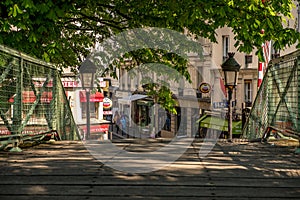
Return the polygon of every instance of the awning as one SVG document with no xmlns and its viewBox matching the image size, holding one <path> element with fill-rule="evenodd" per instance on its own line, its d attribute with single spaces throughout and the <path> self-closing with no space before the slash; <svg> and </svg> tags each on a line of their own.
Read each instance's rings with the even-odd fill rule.
<svg viewBox="0 0 300 200">
<path fill-rule="evenodd" d="M 33 91 L 22 91 L 22 102 L 25 103 L 34 103 L 36 101 L 36 97 Z M 52 92 L 48 92 L 46 91 L 42 93 L 40 100 L 43 103 L 50 103 L 52 99 Z M 10 103 L 14 102 L 14 97 L 16 96 L 12 96 L 9 100 Z"/>
<path fill-rule="evenodd" d="M 137 101 L 137 105 L 146 106 L 151 106 L 155 103 L 153 101 L 139 100 Z"/>
<path fill-rule="evenodd" d="M 103 93 L 97 92 L 93 94 L 90 94 L 90 102 L 102 102 L 104 98 L 104 95 L 102 94 Z M 86 102 L 86 91 L 80 91 L 80 102 Z"/>
<path fill-rule="evenodd" d="M 199 126 L 205 128 L 213 129 L 223 131 L 228 131 L 228 121 L 229 120 L 216 117 L 205 115 L 198 120 L 199 122 Z M 232 124 L 232 133 L 235 134 L 241 134 L 242 132 L 242 121 L 233 121 Z"/>
<path fill-rule="evenodd" d="M 109 86 L 109 90 L 110 92 L 114 92 L 120 87 L 113 86 Z"/>
<path fill-rule="evenodd" d="M 118 100 L 119 103 L 128 104 L 129 104 L 133 101 L 141 99 L 148 97 L 147 95 L 135 94 L 130 96 L 124 97 Z"/>
</svg>

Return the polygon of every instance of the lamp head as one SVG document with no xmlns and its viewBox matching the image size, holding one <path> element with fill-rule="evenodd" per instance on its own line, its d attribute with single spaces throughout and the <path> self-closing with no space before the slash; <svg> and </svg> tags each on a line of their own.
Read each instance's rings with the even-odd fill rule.
<svg viewBox="0 0 300 200">
<path fill-rule="evenodd" d="M 221 66 L 223 73 L 224 71 L 225 82 L 225 86 L 230 89 L 232 89 L 237 85 L 237 81 L 238 73 L 240 69 L 241 66 L 240 65 L 234 58 L 235 53 L 231 52 L 232 53 L 228 53 L 228 57 L 229 56 L 226 60 Z"/>
<path fill-rule="evenodd" d="M 82 87 L 85 89 L 89 88 L 93 88 L 94 84 L 95 75 L 97 70 L 97 68 L 95 64 L 89 59 L 87 57 L 87 59 L 83 61 L 78 69 L 80 74 L 81 84 L 82 82 Z"/>
</svg>

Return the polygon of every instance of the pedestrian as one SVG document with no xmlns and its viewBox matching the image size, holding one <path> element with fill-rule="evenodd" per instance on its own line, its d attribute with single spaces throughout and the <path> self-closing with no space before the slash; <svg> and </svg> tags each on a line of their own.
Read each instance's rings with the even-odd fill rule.
<svg viewBox="0 0 300 200">
<path fill-rule="evenodd" d="M 116 129 L 116 131 L 117 135 L 120 129 L 121 121 L 120 123 L 120 118 L 121 118 L 118 112 L 119 111 L 115 111 L 115 116 L 114 114 L 113 122 L 115 123 Z"/>
<path fill-rule="evenodd" d="M 126 134 L 127 123 L 126 116 L 127 115 L 123 114 L 122 113 L 120 121 L 122 128 L 122 135 L 123 135 L 125 131 Z"/>
<path fill-rule="evenodd" d="M 169 131 L 171 130 L 171 120 L 169 114 L 166 119 L 166 130 Z"/>
<path fill-rule="evenodd" d="M 142 127 L 146 126 L 146 120 L 144 115 L 142 115 L 140 119 L 140 124 Z"/>
</svg>

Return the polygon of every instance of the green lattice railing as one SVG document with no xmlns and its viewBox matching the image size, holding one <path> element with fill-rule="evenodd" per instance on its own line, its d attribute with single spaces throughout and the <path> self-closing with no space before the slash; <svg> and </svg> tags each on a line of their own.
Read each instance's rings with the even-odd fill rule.
<svg viewBox="0 0 300 200">
<path fill-rule="evenodd" d="M 2 136 L 2 141 L 10 135 L 18 135 L 22 138 L 23 135 L 30 136 L 53 131 L 57 132 L 61 139 L 70 140 L 74 140 L 78 139 L 78 130 L 73 118 L 65 92 L 60 79 L 60 72 L 50 64 L 43 62 L 11 49 L 0 45 L 0 117 L 0 139 Z"/>
<path fill-rule="evenodd" d="M 254 103 L 248 120 L 243 131 L 244 136 L 251 139 L 261 138 L 272 129 L 280 130 L 284 134 L 291 136 L 300 137 L 300 61 L 300 50 L 293 53 L 276 59 L 275 59 L 270 62 L 262 83 L 260 87 Z"/>
</svg>

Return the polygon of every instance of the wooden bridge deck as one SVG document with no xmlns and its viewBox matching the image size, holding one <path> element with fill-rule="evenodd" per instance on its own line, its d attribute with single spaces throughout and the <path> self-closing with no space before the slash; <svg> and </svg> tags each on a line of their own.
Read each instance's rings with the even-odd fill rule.
<svg viewBox="0 0 300 200">
<path fill-rule="evenodd" d="M 300 155 L 293 153 L 296 148 L 288 147 L 279 147 L 254 143 L 239 144 L 235 143 L 218 143 L 206 157 L 200 159 L 198 152 L 202 142 L 194 142 L 178 160 L 169 166 L 150 173 L 138 174 L 130 174 L 112 169 L 96 160 L 89 152 L 81 142 L 71 142 L 65 141 L 52 144 L 43 144 L 30 148 L 25 149 L 20 153 L 0 152 L 0 199 L 23 199 L 55 200 L 64 199 L 96 199 L 203 199 L 207 200 L 226 199 L 230 200 L 243 199 L 300 199 Z M 118 147 L 135 150 L 152 148 L 161 144 L 157 142 L 136 143 L 117 142 Z"/>
</svg>

